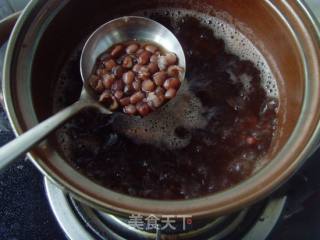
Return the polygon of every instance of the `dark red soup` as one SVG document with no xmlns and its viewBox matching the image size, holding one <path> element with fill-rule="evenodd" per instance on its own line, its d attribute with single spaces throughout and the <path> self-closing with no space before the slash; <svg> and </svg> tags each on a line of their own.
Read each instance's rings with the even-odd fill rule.
<svg viewBox="0 0 320 240">
<path fill-rule="evenodd" d="M 56 132 L 56 138 L 61 147 L 62 153 L 72 166 L 94 181 L 115 191 L 139 197 L 157 199 L 187 199 L 206 195 L 220 191 L 236 184 L 250 176 L 256 165 L 268 153 L 277 128 L 277 116 L 278 100 L 265 86 L 258 65 L 231 53 L 224 42 L 208 24 L 205 24 L 196 17 L 186 15 L 172 21 L 170 14 L 151 13 L 150 17 L 162 23 L 173 31 L 181 42 L 185 51 L 187 63 L 186 78 L 176 97 L 154 112 L 143 118 L 116 113 L 111 116 L 104 115 L 92 110 L 85 110 Z M 55 110 L 63 107 L 76 100 L 80 93 L 81 85 L 79 67 L 80 46 L 75 53 L 66 62 L 57 87 Z"/>
</svg>

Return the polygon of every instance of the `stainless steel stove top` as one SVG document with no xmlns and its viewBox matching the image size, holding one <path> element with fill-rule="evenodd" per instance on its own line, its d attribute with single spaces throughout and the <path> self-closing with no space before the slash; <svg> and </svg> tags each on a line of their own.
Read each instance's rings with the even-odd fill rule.
<svg viewBox="0 0 320 240">
<path fill-rule="evenodd" d="M 130 222 L 130 218 L 126 219 L 95 210 L 71 198 L 49 180 L 45 178 L 45 186 L 48 199 L 51 207 L 61 228 L 62 228 L 70 240 L 103 240 L 112 239 L 117 240 L 128 239 L 132 240 L 149 239 L 207 239 L 211 240 L 234 239 L 252 240 L 257 239 L 262 240 L 266 239 L 280 217 L 286 201 L 286 197 L 273 198 L 254 206 L 231 215 L 203 221 L 192 222 L 193 227 L 187 230 L 176 233 L 174 232 L 170 234 L 159 231 L 150 231 L 134 228 Z"/>
</svg>

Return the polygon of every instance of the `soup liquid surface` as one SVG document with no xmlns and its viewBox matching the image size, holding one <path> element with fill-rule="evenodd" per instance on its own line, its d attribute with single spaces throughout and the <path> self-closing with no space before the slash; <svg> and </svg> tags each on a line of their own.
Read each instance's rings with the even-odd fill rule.
<svg viewBox="0 0 320 240">
<path fill-rule="evenodd" d="M 72 166 L 94 181 L 113 190 L 134 196 L 156 199 L 185 199 L 198 197 L 226 189 L 249 177 L 268 151 L 277 130 L 278 93 L 276 83 L 262 55 L 242 34 L 227 24 L 216 18 L 181 10 L 165 9 L 132 14 L 148 16 L 163 24 L 174 32 L 184 48 L 187 62 L 186 78 L 176 97 L 167 104 L 145 118 L 125 116 L 120 114 L 107 116 L 92 110 L 85 110 L 66 124 L 55 133 L 62 153 Z M 63 108 L 77 99 L 81 89 L 79 62 L 82 44 L 65 63 L 56 88 L 54 111 Z"/>
</svg>

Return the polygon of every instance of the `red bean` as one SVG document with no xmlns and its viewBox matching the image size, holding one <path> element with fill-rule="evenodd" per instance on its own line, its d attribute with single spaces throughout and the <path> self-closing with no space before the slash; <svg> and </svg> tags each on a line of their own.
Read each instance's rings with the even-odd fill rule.
<svg viewBox="0 0 320 240">
<path fill-rule="evenodd" d="M 157 95 L 160 101 L 161 101 L 161 105 L 163 105 L 165 102 L 165 98 L 164 94 L 159 94 Z"/>
<path fill-rule="evenodd" d="M 103 63 L 105 67 L 106 70 L 107 68 L 107 71 L 113 70 L 111 69 L 117 65 L 115 61 L 113 59 L 109 59 L 109 60 L 103 62 Z"/>
<path fill-rule="evenodd" d="M 156 46 L 149 44 L 145 46 L 145 50 L 151 52 L 151 53 L 155 53 L 158 49 Z"/>
<path fill-rule="evenodd" d="M 123 80 L 125 84 L 132 84 L 133 80 L 134 80 L 135 74 L 134 75 L 133 71 L 129 71 L 123 74 Z"/>
<path fill-rule="evenodd" d="M 174 65 L 172 65 L 168 67 L 167 72 L 169 76 L 173 77 L 180 78 L 181 74 L 182 74 L 183 70 L 180 66 Z"/>
<path fill-rule="evenodd" d="M 130 85 L 125 85 L 124 90 L 124 94 L 127 96 L 132 95 L 132 94 L 134 91 L 133 87 L 130 83 Z"/>
<path fill-rule="evenodd" d="M 136 52 L 139 48 L 139 45 L 135 43 L 131 44 L 126 48 L 126 53 L 128 54 L 132 54 Z"/>
<path fill-rule="evenodd" d="M 143 92 L 139 91 L 135 93 L 130 97 L 130 100 L 131 104 L 135 104 L 141 101 L 145 96 L 145 94 Z"/>
<path fill-rule="evenodd" d="M 160 86 L 158 86 L 155 91 L 155 94 L 158 95 L 164 95 L 165 94 L 165 90 Z"/>
<path fill-rule="evenodd" d="M 120 45 L 117 45 L 113 48 L 111 52 L 111 56 L 116 57 L 118 57 L 121 53 L 124 48 L 124 46 L 119 44 Z"/>
<path fill-rule="evenodd" d="M 114 90 L 114 92 L 117 91 L 123 91 L 124 87 L 124 84 L 122 80 L 119 79 L 117 80 L 113 83 L 111 88 L 113 92 Z"/>
<path fill-rule="evenodd" d="M 133 64 L 133 60 L 130 56 L 126 56 L 123 61 L 122 65 L 123 67 L 128 69 L 131 68 L 132 68 Z"/>
<path fill-rule="evenodd" d="M 158 86 L 162 86 L 163 84 L 166 79 L 167 75 L 164 71 L 160 71 L 160 72 L 155 73 L 153 76 L 154 83 Z"/>
<path fill-rule="evenodd" d="M 165 56 L 161 56 L 159 57 L 158 58 L 158 68 L 161 70 L 165 70 L 167 67 L 169 65 L 167 60 Z"/>
<path fill-rule="evenodd" d="M 89 79 L 89 83 L 90 85 L 93 89 L 97 86 L 99 79 L 99 77 L 95 75 L 91 75 Z"/>
<path fill-rule="evenodd" d="M 158 61 L 158 56 L 156 55 L 152 55 L 150 58 L 150 62 L 153 63 L 157 63 Z"/>
<path fill-rule="evenodd" d="M 142 66 L 143 65 L 137 64 L 133 66 L 132 70 L 135 72 L 139 72 Z"/>
<path fill-rule="evenodd" d="M 145 116 L 149 114 L 150 110 L 151 110 L 148 104 L 144 102 L 139 102 L 138 104 L 137 102 L 136 108 L 139 113 L 141 116 Z"/>
<path fill-rule="evenodd" d="M 99 76 L 102 76 L 108 73 L 108 70 L 104 68 L 100 68 L 96 70 L 96 74 Z"/>
<path fill-rule="evenodd" d="M 174 98 L 176 95 L 176 89 L 174 88 L 170 88 L 166 91 L 165 96 L 165 98 L 170 99 Z"/>
<path fill-rule="evenodd" d="M 177 89 L 179 88 L 181 81 L 176 78 L 170 78 L 168 79 L 164 82 L 163 87 L 168 90 L 168 89 L 172 88 Z"/>
<path fill-rule="evenodd" d="M 155 85 L 153 81 L 149 79 L 142 82 L 142 90 L 147 91 L 145 92 L 150 92 L 154 90 L 155 89 Z"/>
<path fill-rule="evenodd" d="M 168 66 L 173 65 L 177 62 L 177 58 L 175 54 L 173 53 L 167 53 L 163 56 L 160 56 L 158 59 L 158 66 L 160 70 L 165 70 Z"/>
<path fill-rule="evenodd" d="M 139 71 L 138 73 L 138 77 L 141 79 L 145 80 L 149 78 L 150 76 L 151 75 L 147 66 L 142 66 Z"/>
<path fill-rule="evenodd" d="M 172 53 L 167 53 L 166 52 L 165 57 L 167 61 L 168 65 L 172 65 L 177 63 L 177 58 L 176 54 Z"/>
<path fill-rule="evenodd" d="M 143 52 L 146 51 L 142 48 L 138 49 L 138 51 L 136 53 L 137 57 L 138 56 Z"/>
<path fill-rule="evenodd" d="M 119 91 L 115 91 L 114 95 L 117 100 L 118 98 L 118 100 L 122 98 L 123 96 L 123 91 L 117 90 Z"/>
<path fill-rule="evenodd" d="M 148 63 L 150 59 L 151 55 L 151 53 L 147 51 L 143 51 L 139 56 L 138 59 L 138 63 L 144 65 Z"/>
<path fill-rule="evenodd" d="M 137 110 L 135 105 L 130 104 L 130 105 L 125 106 L 123 109 L 124 112 L 130 115 L 132 115 L 136 114 Z"/>
<path fill-rule="evenodd" d="M 165 99 L 163 95 L 160 95 L 158 96 L 154 93 L 152 92 L 148 94 L 147 101 L 150 107 L 151 106 L 153 108 L 157 108 L 161 106 L 163 103 Z"/>
<path fill-rule="evenodd" d="M 140 79 L 136 78 L 133 82 L 132 85 L 134 90 L 138 91 L 141 90 L 142 81 Z"/>
<path fill-rule="evenodd" d="M 124 69 L 120 66 L 114 66 L 116 67 L 112 68 L 112 72 L 115 77 L 118 78 L 122 77 L 123 73 L 124 73 Z"/>
<path fill-rule="evenodd" d="M 130 97 L 124 97 L 126 98 L 121 98 L 119 101 L 121 105 L 122 106 L 126 106 L 130 104 Z"/>
<path fill-rule="evenodd" d="M 148 68 L 150 73 L 153 74 L 157 72 L 158 70 L 158 65 L 155 63 L 149 63 Z"/>
<path fill-rule="evenodd" d="M 105 90 L 102 80 L 99 80 L 96 87 L 95 86 L 95 90 L 97 93 L 101 93 Z"/>
<path fill-rule="evenodd" d="M 103 84 L 106 89 L 109 89 L 111 87 L 115 80 L 114 76 L 110 74 L 105 74 L 103 77 Z"/>
<path fill-rule="evenodd" d="M 254 137 L 248 136 L 246 139 L 247 144 L 251 145 L 255 145 L 257 142 L 256 138 Z"/>
</svg>

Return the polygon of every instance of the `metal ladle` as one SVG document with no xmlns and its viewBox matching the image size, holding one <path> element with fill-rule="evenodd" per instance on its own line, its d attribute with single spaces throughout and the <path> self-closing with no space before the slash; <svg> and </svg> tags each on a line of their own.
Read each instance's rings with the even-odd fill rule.
<svg viewBox="0 0 320 240">
<path fill-rule="evenodd" d="M 112 112 L 103 106 L 97 101 L 97 97 L 89 85 L 88 80 L 98 57 L 103 52 L 115 44 L 132 40 L 154 42 L 161 46 L 166 50 L 175 53 L 179 60 L 179 66 L 185 69 L 185 56 L 181 45 L 172 32 L 159 23 L 148 18 L 132 16 L 127 16 L 112 20 L 99 27 L 88 39 L 82 51 L 80 62 L 80 70 L 83 83 L 83 86 L 79 100 L 71 105 L 60 111 L 5 145 L 0 150 L 0 170 L 5 168 L 8 164 L 19 156 L 24 153 L 37 144 L 58 127 L 81 110 L 88 107 L 94 107 L 104 114 L 112 114 Z M 184 80 L 184 71 L 180 80 Z"/>
</svg>

